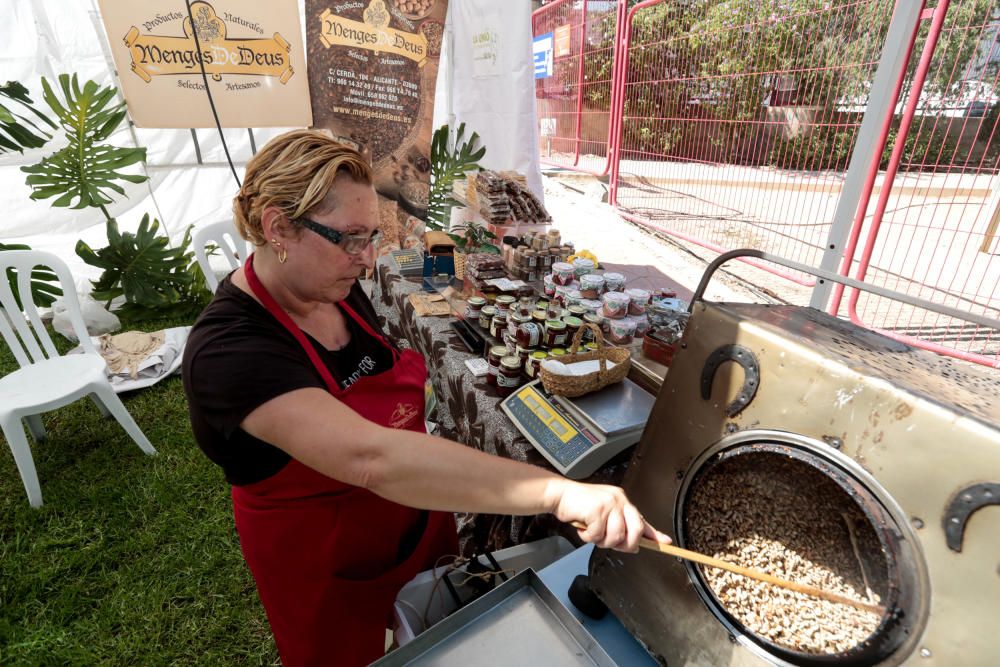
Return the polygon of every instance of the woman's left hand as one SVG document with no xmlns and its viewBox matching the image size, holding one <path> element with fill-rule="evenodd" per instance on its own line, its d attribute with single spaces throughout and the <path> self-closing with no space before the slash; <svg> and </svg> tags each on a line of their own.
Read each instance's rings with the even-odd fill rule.
<svg viewBox="0 0 1000 667">
<path fill-rule="evenodd" d="M 593 543 L 599 547 L 634 553 L 638 551 L 640 536 L 662 543 L 671 543 L 670 538 L 645 521 L 638 509 L 629 501 L 622 489 L 614 486 L 586 484 L 561 479 L 553 512 L 558 519 L 577 526 L 582 540 Z"/>
</svg>

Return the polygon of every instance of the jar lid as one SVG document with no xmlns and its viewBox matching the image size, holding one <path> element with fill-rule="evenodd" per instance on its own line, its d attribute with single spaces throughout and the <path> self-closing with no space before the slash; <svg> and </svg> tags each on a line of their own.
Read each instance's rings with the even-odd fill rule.
<svg viewBox="0 0 1000 667">
<path fill-rule="evenodd" d="M 517 356 L 512 355 L 510 356 L 504 356 L 500 361 L 501 366 L 515 370 L 521 368 L 521 359 Z"/>
<path fill-rule="evenodd" d="M 566 350 L 563 348 L 553 348 L 549 351 L 549 355 L 554 357 L 557 356 L 562 356 L 566 354 Z"/>
<path fill-rule="evenodd" d="M 467 304 L 471 306 L 479 306 L 481 307 L 485 305 L 486 301 L 483 297 L 472 296 L 467 300 Z"/>
<path fill-rule="evenodd" d="M 496 311 L 496 306 L 487 305 L 482 308 L 482 314 L 487 316 L 491 316 L 495 315 Z"/>
<path fill-rule="evenodd" d="M 571 264 L 564 262 L 557 262 L 552 265 L 553 271 L 566 272 L 573 272 L 573 267 Z"/>
<path fill-rule="evenodd" d="M 531 315 L 522 315 L 518 313 L 512 313 L 509 317 L 509 319 L 515 322 L 520 323 L 526 323 L 531 321 Z"/>
<path fill-rule="evenodd" d="M 491 347 L 489 351 L 490 355 L 494 356 L 503 357 L 507 356 L 507 349 L 505 345 L 496 345 Z"/>
<path fill-rule="evenodd" d="M 531 351 L 530 357 L 535 360 L 543 360 L 549 356 L 548 352 L 541 350 Z"/>
<path fill-rule="evenodd" d="M 510 295 L 500 295 L 496 297 L 496 303 L 504 303 L 509 304 L 515 302 L 515 297 Z"/>
<path fill-rule="evenodd" d="M 568 316 L 563 318 L 565 325 L 569 327 L 575 327 L 577 328 L 583 325 L 583 320 L 577 317 L 573 316 Z"/>
<path fill-rule="evenodd" d="M 532 316 L 533 319 L 547 319 L 547 303 L 545 308 L 543 308 L 533 311 Z"/>
<path fill-rule="evenodd" d="M 562 321 L 558 320 L 546 320 L 546 328 L 556 330 L 564 330 L 566 327 L 566 323 Z"/>
<path fill-rule="evenodd" d="M 532 249 L 527 249 L 522 253 L 526 256 L 537 256 L 537 254 L 536 250 Z"/>
<path fill-rule="evenodd" d="M 588 313 L 584 316 L 584 320 L 587 322 L 596 324 L 601 325 L 604 319 L 601 315 L 594 313 Z"/>
<path fill-rule="evenodd" d="M 566 309 L 570 312 L 570 314 L 576 317 L 581 317 L 587 312 L 587 308 L 580 304 L 575 304 L 570 306 Z"/>
<path fill-rule="evenodd" d="M 527 348 L 520 345 L 515 345 L 516 355 L 529 355 L 534 352 L 536 348 L 532 347 L 533 348 Z"/>
</svg>

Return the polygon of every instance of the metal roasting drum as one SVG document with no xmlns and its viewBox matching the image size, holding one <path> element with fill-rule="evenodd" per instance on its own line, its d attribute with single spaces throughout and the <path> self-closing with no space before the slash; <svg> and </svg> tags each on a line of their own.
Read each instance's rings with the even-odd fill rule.
<svg viewBox="0 0 1000 667">
<path fill-rule="evenodd" d="M 1000 375 L 927 353 L 807 307 L 707 303 L 698 298 L 714 269 L 738 253 L 728 253 L 711 266 L 694 299 L 690 320 L 623 485 L 649 522 L 673 534 L 679 546 L 735 558 L 736 551 L 757 558 L 765 547 L 781 568 L 805 567 L 880 602 L 887 610 L 857 636 L 824 651 L 798 641 L 795 616 L 840 630 L 848 621 L 812 610 L 806 598 L 787 598 L 774 604 L 794 619 L 784 629 L 762 620 L 764 608 L 747 600 L 763 594 L 746 580 L 643 550 L 635 555 L 597 550 L 589 565 L 594 591 L 655 658 L 668 665 L 985 665 L 997 664 L 997 620 L 1000 616 L 1000 513 L 1000 447 Z M 770 261 L 878 292 L 873 288 L 754 252 Z"/>
</svg>

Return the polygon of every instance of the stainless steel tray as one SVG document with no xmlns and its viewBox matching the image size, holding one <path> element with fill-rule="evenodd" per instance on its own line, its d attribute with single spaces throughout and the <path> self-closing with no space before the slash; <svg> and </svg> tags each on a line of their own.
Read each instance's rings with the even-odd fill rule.
<svg viewBox="0 0 1000 667">
<path fill-rule="evenodd" d="M 470 665 L 537 666 L 555 667 L 584 665 L 602 667 L 616 667 L 616 664 L 544 584 L 533 570 L 527 569 L 432 627 L 407 644 L 374 663 L 375 666 L 424 665 L 466 667 Z"/>
</svg>

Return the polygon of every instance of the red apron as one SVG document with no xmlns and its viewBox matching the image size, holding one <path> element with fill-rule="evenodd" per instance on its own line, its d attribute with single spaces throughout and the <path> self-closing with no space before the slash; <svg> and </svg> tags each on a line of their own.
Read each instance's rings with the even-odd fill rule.
<svg viewBox="0 0 1000 667">
<path fill-rule="evenodd" d="M 398 590 L 419 572 L 432 567 L 441 555 L 457 553 L 457 535 L 453 514 L 420 511 L 384 499 L 367 490 L 331 479 L 292 459 L 279 473 L 260 482 L 232 488 L 234 516 L 244 556 L 254 578 L 284 665 L 288 667 L 307 665 L 363 666 L 384 655 L 385 631 Z M 297 339 L 335 397 L 364 418 L 387 427 L 425 432 L 423 410 L 426 369 L 421 355 L 409 349 L 400 354 L 346 304 L 338 304 L 365 331 L 392 351 L 393 368 L 373 376 L 362 376 L 346 390 L 341 389 L 300 329 L 274 300 L 254 274 L 251 255 L 244 266 L 249 285 L 260 301 Z M 400 544 L 406 535 L 417 532 L 425 519 L 426 525 L 411 552 L 400 560 Z"/>
</svg>

